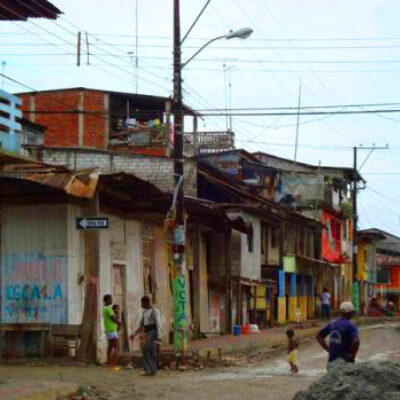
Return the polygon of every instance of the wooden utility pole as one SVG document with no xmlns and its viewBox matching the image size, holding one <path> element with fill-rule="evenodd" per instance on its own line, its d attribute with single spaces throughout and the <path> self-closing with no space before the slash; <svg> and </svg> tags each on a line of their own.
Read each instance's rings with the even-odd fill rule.
<svg viewBox="0 0 400 400">
<path fill-rule="evenodd" d="M 186 266 L 185 257 L 186 239 L 184 211 L 184 166 L 183 143 L 183 115 L 182 84 L 181 71 L 182 73 L 181 52 L 180 23 L 180 0 L 174 0 L 174 33 L 173 70 L 174 74 L 173 79 L 173 103 L 174 125 L 174 179 L 176 194 L 175 215 L 173 238 L 173 253 L 177 276 L 174 283 L 174 342 L 175 350 L 180 366 L 184 363 L 187 344 L 186 289 Z"/>
<path fill-rule="evenodd" d="M 358 244 L 357 237 L 357 227 L 358 223 L 357 204 L 357 184 L 358 180 L 357 163 L 357 147 L 353 147 L 353 195 L 352 197 L 353 215 L 353 260 L 352 258 L 353 264 L 353 284 L 357 282 L 358 271 L 357 248 Z"/>
<path fill-rule="evenodd" d="M 360 167 L 360 171 L 374 150 L 386 150 L 390 148 L 387 144 L 385 147 L 378 147 L 374 145 L 370 147 L 359 146 L 361 147 L 354 146 L 353 151 L 353 191 L 352 195 L 353 215 L 353 258 L 352 262 L 353 268 L 353 300 L 357 313 L 359 309 L 359 302 L 360 296 L 358 282 L 358 262 L 357 258 L 358 250 L 358 236 L 357 238 L 358 225 L 357 195 L 359 190 L 357 186 L 359 178 L 359 172 L 357 168 L 357 150 L 371 150 L 367 156 Z"/>
<path fill-rule="evenodd" d="M 98 313 L 99 307 L 98 301 L 99 295 L 99 230 L 95 229 L 91 229 L 83 231 L 84 239 L 84 270 L 86 287 L 85 292 L 85 297 L 81 328 L 81 342 L 78 356 L 79 360 L 92 362 L 97 361 L 98 325 L 99 317 Z M 97 216 L 99 212 L 99 196 L 97 190 L 88 208 L 88 215 L 93 216 Z"/>
<path fill-rule="evenodd" d="M 299 88 L 298 105 L 297 119 L 296 124 L 296 129 L 295 146 L 294 159 L 294 163 L 296 163 L 297 159 L 298 146 L 299 132 L 300 119 L 301 103 L 302 82 L 302 81 L 300 78 Z"/>
<path fill-rule="evenodd" d="M 80 66 L 81 56 L 81 31 L 79 31 L 77 37 L 77 66 Z"/>
</svg>

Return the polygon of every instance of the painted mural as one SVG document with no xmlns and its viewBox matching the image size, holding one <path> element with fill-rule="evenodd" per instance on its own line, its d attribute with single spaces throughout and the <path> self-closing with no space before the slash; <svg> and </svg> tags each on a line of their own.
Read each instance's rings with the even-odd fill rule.
<svg viewBox="0 0 400 400">
<path fill-rule="evenodd" d="M 22 253 L 7 253 L 2 257 L 1 288 L 1 319 L 3 323 L 44 323 L 67 324 L 67 258 L 63 256 L 45 256 L 40 253 Z"/>
</svg>

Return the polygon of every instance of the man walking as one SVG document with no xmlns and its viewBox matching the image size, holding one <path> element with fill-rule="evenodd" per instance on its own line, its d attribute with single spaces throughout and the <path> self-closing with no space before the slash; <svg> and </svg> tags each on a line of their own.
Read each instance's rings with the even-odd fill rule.
<svg viewBox="0 0 400 400">
<path fill-rule="evenodd" d="M 331 296 L 327 288 L 324 288 L 322 294 L 321 293 L 322 311 L 322 319 L 325 319 L 325 317 L 328 321 L 330 318 L 330 308 Z"/>
<path fill-rule="evenodd" d="M 161 341 L 162 334 L 160 317 L 160 313 L 158 309 L 152 306 L 150 298 L 147 296 L 143 296 L 141 300 L 143 311 L 139 326 L 131 336 L 132 339 L 143 330 L 145 334 L 144 342 L 141 347 L 142 351 L 144 367 L 144 371 L 141 375 L 154 376 L 157 372 L 157 360 L 156 347 Z"/>
<path fill-rule="evenodd" d="M 328 366 L 328 370 L 333 366 L 342 363 L 354 363 L 360 344 L 359 333 L 356 325 L 351 320 L 354 314 L 355 309 L 351 302 L 343 302 L 340 307 L 341 317 L 330 322 L 324 328 L 320 330 L 317 336 L 317 340 L 323 349 L 324 349 L 329 353 Z M 327 343 L 326 339 L 329 335 L 329 343 Z"/>
</svg>

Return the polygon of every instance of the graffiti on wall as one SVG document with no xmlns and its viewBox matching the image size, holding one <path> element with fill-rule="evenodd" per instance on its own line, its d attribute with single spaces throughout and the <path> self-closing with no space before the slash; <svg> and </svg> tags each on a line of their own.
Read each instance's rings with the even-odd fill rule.
<svg viewBox="0 0 400 400">
<path fill-rule="evenodd" d="M 179 275 L 174 279 L 173 287 L 174 303 L 174 316 L 175 328 L 174 332 L 175 338 L 174 342 L 176 351 L 187 348 L 187 317 L 186 308 L 187 302 L 186 281 L 185 276 Z"/>
<path fill-rule="evenodd" d="M 2 280 L 1 285 L 2 294 L 1 303 L 1 314 L 2 322 L 9 323 L 46 323 L 63 324 L 67 323 L 67 258 L 63 256 L 45 256 L 40 253 L 22 253 L 7 253 L 2 258 L 1 276 Z"/>
</svg>

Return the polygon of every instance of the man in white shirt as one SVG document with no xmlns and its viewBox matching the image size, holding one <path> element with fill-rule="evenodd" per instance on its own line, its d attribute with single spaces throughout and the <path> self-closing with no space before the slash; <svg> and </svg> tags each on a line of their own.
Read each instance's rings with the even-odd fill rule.
<svg viewBox="0 0 400 400">
<path fill-rule="evenodd" d="M 322 311 L 322 318 L 325 319 L 325 317 L 328 321 L 330 318 L 330 312 L 331 296 L 327 288 L 324 288 L 322 294 L 321 293 Z"/>
<path fill-rule="evenodd" d="M 141 348 L 143 357 L 144 369 L 142 375 L 153 376 L 157 373 L 157 366 L 156 347 L 161 341 L 162 335 L 160 313 L 158 309 L 152 306 L 150 297 L 144 295 L 141 300 L 143 311 L 139 326 L 131 336 L 131 340 L 141 332 L 144 331 L 145 335 L 145 339 Z"/>
</svg>

